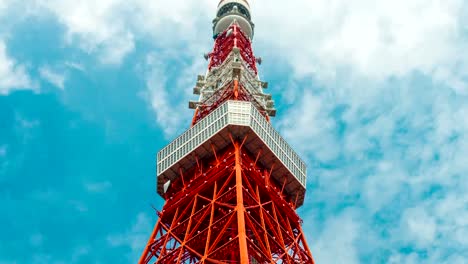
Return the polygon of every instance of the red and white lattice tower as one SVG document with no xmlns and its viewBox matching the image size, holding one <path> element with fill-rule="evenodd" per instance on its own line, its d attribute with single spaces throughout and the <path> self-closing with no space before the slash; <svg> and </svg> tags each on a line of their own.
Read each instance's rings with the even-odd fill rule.
<svg viewBox="0 0 468 264">
<path fill-rule="evenodd" d="M 199 76 L 193 92 L 199 96 L 199 101 L 189 103 L 190 108 L 196 109 L 191 127 L 159 152 L 157 156 L 157 191 L 166 201 L 139 262 L 141 263 L 314 263 L 301 228 L 302 221 L 294 210 L 303 204 L 306 188 L 306 165 L 271 125 L 269 117 L 276 114 L 271 95 L 263 93 L 268 84 L 259 80 L 256 65 L 260 60 L 254 56 L 251 45 L 254 29 L 250 14 L 250 8 L 247 0 L 221 0 L 213 24 L 215 43 L 213 51 L 206 56 L 209 61 L 208 71 L 205 76 Z"/>
</svg>

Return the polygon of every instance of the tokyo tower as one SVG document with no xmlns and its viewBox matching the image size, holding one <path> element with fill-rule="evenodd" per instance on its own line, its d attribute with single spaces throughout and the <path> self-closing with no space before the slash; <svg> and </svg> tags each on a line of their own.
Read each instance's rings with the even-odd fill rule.
<svg viewBox="0 0 468 264">
<path fill-rule="evenodd" d="M 213 50 L 205 56 L 209 63 L 206 75 L 200 75 L 193 90 L 194 94 L 199 95 L 199 100 L 188 102 L 195 113 L 190 128 L 157 153 L 157 192 L 166 200 L 163 209 L 157 212 L 159 218 L 138 263 L 314 263 L 301 226 L 302 222 L 295 210 L 303 204 L 306 190 L 306 165 L 296 153 L 270 124 L 270 118 L 277 113 L 271 95 L 263 92 L 269 85 L 259 79 L 257 66 L 262 60 L 254 56 L 251 44 L 254 33 L 254 25 L 251 20 L 251 10 L 247 0 L 221 0 L 218 6 L 216 17 L 213 21 L 213 31 L 215 42 Z"/>
</svg>

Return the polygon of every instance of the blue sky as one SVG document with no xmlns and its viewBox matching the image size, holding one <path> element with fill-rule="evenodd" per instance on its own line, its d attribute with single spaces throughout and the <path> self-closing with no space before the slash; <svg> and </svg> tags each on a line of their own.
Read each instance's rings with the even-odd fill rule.
<svg viewBox="0 0 468 264">
<path fill-rule="evenodd" d="M 264 62 L 260 69 L 261 78 L 270 82 L 269 91 L 277 102 L 278 114 L 272 123 L 308 162 L 308 191 L 305 205 L 299 210 L 313 255 L 318 263 L 468 263 L 468 20 L 468 2 L 460 0 L 433 1 L 421 0 L 359 0 L 353 1 L 299 0 L 286 6 L 282 1 L 251 1 L 256 29 L 253 50 Z M 0 263 L 135 263 L 156 220 L 152 207 L 160 208 L 163 200 L 155 193 L 155 153 L 190 125 L 192 112 L 186 107 L 197 75 L 205 73 L 207 64 L 202 55 L 212 48 L 211 23 L 218 1 L 107 0 L 95 1 L 48 0 L 0 0 L 0 208 Z"/>
</svg>

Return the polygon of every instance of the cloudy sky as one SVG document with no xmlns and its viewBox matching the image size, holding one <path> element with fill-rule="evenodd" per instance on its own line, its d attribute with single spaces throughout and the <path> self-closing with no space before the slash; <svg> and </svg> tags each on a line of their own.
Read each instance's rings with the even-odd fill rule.
<svg viewBox="0 0 468 264">
<path fill-rule="evenodd" d="M 461 0 L 339 0 L 251 1 L 256 28 L 253 50 L 264 62 L 260 69 L 262 79 L 268 81 L 279 111 L 272 123 L 308 162 L 308 191 L 305 205 L 299 210 L 313 255 L 319 264 L 350 263 L 468 263 L 468 2 Z M 192 112 L 186 107 L 197 75 L 206 72 L 207 63 L 201 55 L 212 48 L 211 24 L 217 0 L 165 1 L 161 0 L 0 0 L 0 263 L 135 263 L 156 221 L 152 205 L 160 209 L 163 200 L 155 194 L 155 153 L 190 125 Z"/>
</svg>

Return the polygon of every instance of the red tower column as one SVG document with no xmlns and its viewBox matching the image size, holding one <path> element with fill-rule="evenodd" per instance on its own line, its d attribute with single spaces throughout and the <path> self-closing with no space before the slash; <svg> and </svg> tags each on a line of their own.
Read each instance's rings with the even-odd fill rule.
<svg viewBox="0 0 468 264">
<path fill-rule="evenodd" d="M 157 159 L 157 191 L 166 201 L 162 211 L 158 212 L 158 220 L 138 263 L 297 263 L 314 264 L 301 227 L 302 222 L 295 209 L 303 204 L 306 190 L 306 165 L 271 125 L 269 117 L 275 115 L 274 103 L 270 96 L 262 91 L 268 86 L 258 78 L 256 62 L 251 46 L 253 34 L 253 24 L 250 19 L 250 8 L 246 0 L 221 0 L 214 24 L 215 47 L 207 57 L 209 61 L 208 74 L 199 77 L 193 93 L 201 95 L 199 101 L 189 103 L 190 107 L 195 109 L 191 127 L 159 152 Z"/>
<path fill-rule="evenodd" d="M 239 241 L 240 263 L 249 263 L 249 256 L 247 246 L 246 224 L 245 221 L 245 209 L 243 195 L 243 189 L 244 191 L 242 176 L 242 172 L 240 152 L 240 148 L 238 144 L 234 142 L 235 162 L 236 186 L 237 203 L 236 208 L 237 213 L 238 237 Z"/>
</svg>

